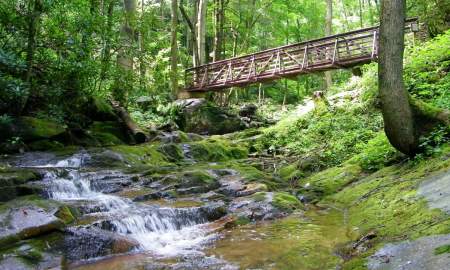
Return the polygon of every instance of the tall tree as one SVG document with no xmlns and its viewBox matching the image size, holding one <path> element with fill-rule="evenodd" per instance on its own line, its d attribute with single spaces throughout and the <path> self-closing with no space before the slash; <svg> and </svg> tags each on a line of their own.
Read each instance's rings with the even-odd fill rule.
<svg viewBox="0 0 450 270">
<path fill-rule="evenodd" d="M 193 0 L 194 11 L 193 13 L 192 20 L 191 18 L 186 11 L 184 7 L 183 0 L 180 0 L 179 7 L 181 14 L 187 25 L 190 31 L 189 34 L 190 39 L 190 43 L 192 46 L 192 55 L 193 65 L 194 67 L 198 66 L 200 61 L 199 58 L 197 44 L 196 26 L 197 14 L 197 4 L 198 0 Z"/>
<path fill-rule="evenodd" d="M 435 124 L 442 123 L 447 126 L 450 125 L 450 111 L 439 109 L 410 97 L 405 87 L 403 79 L 404 30 L 405 14 L 405 0 L 383 0 L 381 3 L 381 16 L 379 50 L 379 89 L 386 135 L 393 146 L 404 154 L 413 155 L 419 150 L 419 140 L 420 136 L 427 133 Z"/>
<path fill-rule="evenodd" d="M 417 142 L 415 134 L 413 113 L 409 101 L 409 97 L 403 81 L 404 30 L 405 14 L 406 0 L 383 0 L 381 3 L 381 15 L 379 45 L 379 87 L 380 97 L 382 104 L 382 111 L 386 135 L 393 146 L 402 152 L 408 154 L 412 154 L 416 152 Z"/>
<path fill-rule="evenodd" d="M 326 15 L 325 34 L 326 36 L 332 35 L 332 21 L 333 15 L 332 0 L 326 0 L 327 8 Z M 332 75 L 331 71 L 326 71 L 325 74 L 325 78 L 327 90 L 329 90 L 332 86 Z"/>
<path fill-rule="evenodd" d="M 117 64 L 120 71 L 121 76 L 117 76 L 116 80 L 116 84 L 114 88 L 114 95 L 117 101 L 122 103 L 126 103 L 128 93 L 131 89 L 133 84 L 133 74 L 134 62 L 133 57 L 132 50 L 135 40 L 135 30 L 136 0 L 124 0 L 123 3 L 124 9 L 125 19 L 122 25 L 120 33 L 122 43 L 117 56 Z"/>
<path fill-rule="evenodd" d="M 171 80 L 171 84 L 172 94 L 175 98 L 177 94 L 178 92 L 178 74 L 177 70 L 178 60 L 178 46 L 177 39 L 178 17 L 178 4 L 177 0 L 171 0 L 171 14 L 172 12 L 171 21 L 171 76 L 170 74 Z"/>
<path fill-rule="evenodd" d="M 214 0 L 214 23 L 215 21 L 214 30 L 214 46 L 213 61 L 216 61 L 222 59 L 223 53 L 224 32 L 225 10 L 227 4 L 228 4 L 229 0 Z"/>
<path fill-rule="evenodd" d="M 198 2 L 197 23 L 197 46 L 200 63 L 200 65 L 206 63 L 206 34 L 207 4 L 207 0 L 199 0 Z"/>
</svg>

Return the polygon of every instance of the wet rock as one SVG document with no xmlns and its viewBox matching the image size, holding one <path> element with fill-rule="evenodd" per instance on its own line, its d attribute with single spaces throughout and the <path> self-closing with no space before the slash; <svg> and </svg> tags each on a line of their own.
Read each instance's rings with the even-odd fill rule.
<svg viewBox="0 0 450 270">
<path fill-rule="evenodd" d="M 244 183 L 242 178 L 237 175 L 233 175 L 230 177 L 224 177 L 220 179 L 221 187 L 218 192 L 230 197 L 239 197 L 248 196 L 254 194 L 258 192 L 267 191 L 267 185 L 260 183 Z"/>
<path fill-rule="evenodd" d="M 10 209 L 4 213 L 0 214 L 0 244 L 5 245 L 21 240 L 37 236 L 61 229 L 65 224 L 53 214 L 56 210 L 50 212 L 35 206 L 25 206 L 20 208 Z"/>
<path fill-rule="evenodd" d="M 77 228 L 70 228 L 66 230 L 66 236 L 64 240 L 64 249 L 68 260 L 71 261 L 81 260 L 115 254 L 126 253 L 138 247 L 138 243 L 134 240 L 108 231 L 99 229 L 94 227 L 90 228 L 85 228 L 79 227 Z"/>
<path fill-rule="evenodd" d="M 127 162 L 124 157 L 120 154 L 116 152 L 109 150 L 103 150 L 105 151 L 91 153 L 90 158 L 85 160 L 84 164 L 85 166 L 94 167 L 106 168 L 111 167 L 122 167 L 127 165 Z"/>
<path fill-rule="evenodd" d="M 11 200 L 19 196 L 35 194 L 41 193 L 42 191 L 39 187 L 31 184 L 29 182 L 38 180 L 42 177 L 36 172 L 31 170 L 23 169 L 0 169 L 0 202 L 3 202 Z"/>
<path fill-rule="evenodd" d="M 151 193 L 138 196 L 133 199 L 134 202 L 139 202 L 151 200 L 166 199 L 171 199 L 175 198 L 174 193 L 173 191 L 156 191 L 158 192 L 153 192 Z"/>
<path fill-rule="evenodd" d="M 223 260 L 214 257 L 210 257 L 190 255 L 191 256 L 186 256 L 179 259 L 178 258 L 178 262 L 172 264 L 158 263 L 153 263 L 147 266 L 143 269 L 148 270 L 197 270 L 201 269 L 218 270 L 237 270 L 240 268 L 237 266 L 229 263 Z"/>
<path fill-rule="evenodd" d="M 425 197 L 429 204 L 431 208 L 438 208 L 443 210 L 448 213 L 450 213 L 450 170 L 443 173 L 433 177 L 430 179 L 424 181 L 420 186 L 418 190 L 418 194 Z"/>
<path fill-rule="evenodd" d="M 228 208 L 228 212 L 236 215 L 240 218 L 245 218 L 251 221 L 267 220 L 284 217 L 288 214 L 272 205 L 274 194 L 270 192 L 261 192 L 255 194 L 252 196 L 236 198 L 230 204 Z"/>
<path fill-rule="evenodd" d="M 450 262 L 450 257 L 447 253 L 435 255 L 435 250 L 441 246 L 450 244 L 450 234 L 447 235 L 439 235 L 420 238 L 414 241 L 406 241 L 394 244 L 387 244 L 373 255 L 369 257 L 368 266 L 369 270 L 395 270 L 399 269 L 406 270 L 415 270 L 419 269 L 436 270 L 448 269 Z"/>
</svg>

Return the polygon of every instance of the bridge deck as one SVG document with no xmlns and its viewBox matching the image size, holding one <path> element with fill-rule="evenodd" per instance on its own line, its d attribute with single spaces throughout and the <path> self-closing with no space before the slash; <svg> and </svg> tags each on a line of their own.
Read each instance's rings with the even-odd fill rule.
<svg viewBox="0 0 450 270">
<path fill-rule="evenodd" d="M 347 68 L 378 60 L 378 38 L 379 26 L 354 31 L 276 48 L 234 58 L 219 61 L 185 70 L 185 90 L 189 92 L 198 92 L 220 90 L 235 86 L 245 86 L 253 83 L 270 81 L 285 77 L 294 77 L 300 74 L 310 73 L 335 69 Z M 416 18 L 405 20 L 405 31 L 418 31 L 418 22 Z"/>
</svg>

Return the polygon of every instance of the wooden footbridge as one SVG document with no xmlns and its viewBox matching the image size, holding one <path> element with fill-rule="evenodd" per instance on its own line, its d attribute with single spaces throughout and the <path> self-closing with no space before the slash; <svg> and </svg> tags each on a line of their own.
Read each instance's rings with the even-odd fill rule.
<svg viewBox="0 0 450 270">
<path fill-rule="evenodd" d="M 220 90 L 236 86 L 245 86 L 255 83 L 272 81 L 282 78 L 291 78 L 302 74 L 318 72 L 336 69 L 348 68 L 378 60 L 379 25 L 345 33 L 271 49 L 247 55 L 219 61 L 185 70 L 185 92 L 203 92 Z M 419 28 L 418 20 L 414 18 L 405 21 L 405 32 L 417 32 Z"/>
</svg>

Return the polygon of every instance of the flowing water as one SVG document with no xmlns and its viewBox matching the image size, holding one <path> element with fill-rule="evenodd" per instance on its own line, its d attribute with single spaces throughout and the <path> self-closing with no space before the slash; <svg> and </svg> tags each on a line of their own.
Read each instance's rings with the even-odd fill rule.
<svg viewBox="0 0 450 270">
<path fill-rule="evenodd" d="M 31 162 L 19 164 L 23 167 L 31 167 L 45 169 L 45 175 L 43 181 L 46 187 L 48 198 L 69 203 L 80 202 L 90 206 L 89 216 L 98 216 L 100 220 L 95 224 L 106 224 L 109 230 L 136 240 L 139 244 L 138 251 L 146 252 L 155 256 L 164 257 L 194 253 L 201 249 L 203 244 L 217 236 L 208 229 L 208 222 L 205 216 L 200 212 L 198 207 L 174 208 L 133 202 L 130 199 L 104 193 L 96 189 L 97 181 L 104 179 L 112 181 L 126 177 L 120 171 L 98 171 L 92 172 L 83 168 L 83 160 L 89 159 L 88 154 L 78 154 L 69 158 L 45 164 L 36 159 Z"/>
<path fill-rule="evenodd" d="M 94 227 L 108 230 L 136 241 L 138 245 L 134 251 L 128 254 L 72 263 L 68 268 L 82 270 L 98 269 L 105 270 L 141 270 L 150 264 L 161 263 L 178 266 L 178 268 L 160 268 L 165 269 L 293 269 L 299 270 L 334 269 L 341 261 L 334 253 L 335 246 L 349 240 L 342 212 L 335 210 L 311 210 L 301 214 L 297 213 L 283 219 L 257 223 L 219 231 L 200 210 L 202 206 L 196 201 L 179 199 L 168 204 L 158 199 L 151 203 L 145 202 L 137 203 L 113 190 L 113 184 L 129 179 L 131 176 L 115 170 L 95 170 L 85 166 L 85 161 L 91 157 L 84 152 L 59 161 L 48 158 L 26 158 L 18 165 L 24 167 L 35 167 L 45 172 L 43 183 L 49 198 L 70 204 L 83 205 L 84 215 L 77 225 L 88 229 Z M 106 180 L 107 185 L 101 184 Z"/>
</svg>

